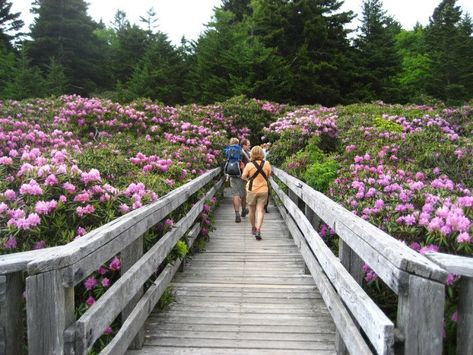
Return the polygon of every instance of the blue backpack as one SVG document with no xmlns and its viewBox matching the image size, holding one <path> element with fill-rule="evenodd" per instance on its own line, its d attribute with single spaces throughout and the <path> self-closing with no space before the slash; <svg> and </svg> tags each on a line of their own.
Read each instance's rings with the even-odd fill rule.
<svg viewBox="0 0 473 355">
<path fill-rule="evenodd" d="M 241 161 L 242 155 L 242 149 L 240 145 L 236 144 L 226 147 L 224 151 L 227 160 L 224 168 L 224 173 L 230 176 L 235 177 L 240 177 L 242 173 Z"/>
</svg>

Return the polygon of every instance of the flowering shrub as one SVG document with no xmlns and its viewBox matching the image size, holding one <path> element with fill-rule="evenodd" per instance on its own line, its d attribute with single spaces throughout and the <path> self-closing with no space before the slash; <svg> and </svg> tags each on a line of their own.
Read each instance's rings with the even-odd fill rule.
<svg viewBox="0 0 473 355">
<path fill-rule="evenodd" d="M 472 256 L 473 210 L 473 198 L 471 192 L 473 185 L 473 142 L 471 138 L 472 107 L 441 109 L 425 106 L 378 105 L 354 105 L 322 110 L 329 115 L 326 121 L 318 116 L 320 111 L 310 117 L 290 113 L 267 128 L 267 136 L 275 140 L 270 154 L 291 173 L 306 181 L 311 186 L 322 191 L 327 187 L 320 182 L 338 166 L 338 170 L 326 194 L 362 218 L 367 220 L 422 254 L 433 251 Z M 455 275 L 450 275 L 449 282 L 451 286 L 447 303 L 447 345 L 454 343 L 453 324 L 455 317 Z M 368 266 L 364 264 L 365 282 L 378 286 L 371 291 L 387 310 L 393 302 L 384 297 L 384 291 L 377 282 L 377 276 Z M 327 155 L 320 147 L 320 141 L 305 139 L 306 136 L 320 136 L 325 133 L 338 138 L 337 155 Z M 329 245 L 334 246 L 331 236 L 336 234 L 322 223 L 319 232 Z"/>
</svg>

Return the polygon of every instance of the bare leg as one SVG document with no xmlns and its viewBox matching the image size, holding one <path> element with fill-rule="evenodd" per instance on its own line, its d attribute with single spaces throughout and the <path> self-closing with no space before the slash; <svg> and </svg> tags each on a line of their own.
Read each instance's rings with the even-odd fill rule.
<svg viewBox="0 0 473 355">
<path fill-rule="evenodd" d="M 240 196 L 233 196 L 233 205 L 235 212 L 238 212 L 239 214 L 240 210 L 241 200 Z"/>
<path fill-rule="evenodd" d="M 265 212 L 264 211 L 265 204 L 263 203 L 258 202 L 256 206 L 256 217 L 255 226 L 258 231 L 260 230 L 263 223 L 264 215 Z"/>
<path fill-rule="evenodd" d="M 249 208 L 249 213 L 250 221 L 252 228 L 255 228 L 255 217 L 256 205 L 250 205 Z"/>
</svg>

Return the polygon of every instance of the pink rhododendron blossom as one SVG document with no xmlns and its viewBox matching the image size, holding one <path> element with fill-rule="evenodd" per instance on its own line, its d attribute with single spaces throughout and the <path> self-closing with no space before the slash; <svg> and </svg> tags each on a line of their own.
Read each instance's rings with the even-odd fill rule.
<svg viewBox="0 0 473 355">
<path fill-rule="evenodd" d="M 119 258 L 118 260 L 118 257 L 114 257 L 114 258 L 109 265 L 109 269 L 112 270 L 116 271 L 120 270 L 121 266 L 121 262 Z"/>
</svg>

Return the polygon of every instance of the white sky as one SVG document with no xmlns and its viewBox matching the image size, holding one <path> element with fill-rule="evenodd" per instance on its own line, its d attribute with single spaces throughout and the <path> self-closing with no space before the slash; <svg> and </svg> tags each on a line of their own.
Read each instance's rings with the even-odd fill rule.
<svg viewBox="0 0 473 355">
<path fill-rule="evenodd" d="M 210 21 L 213 12 L 213 8 L 221 4 L 221 0 L 88 0 L 89 6 L 89 15 L 97 21 L 101 19 L 109 27 L 118 8 L 125 12 L 129 21 L 138 24 L 140 15 L 146 17 L 146 12 L 152 7 L 157 14 L 158 20 L 158 30 L 167 33 L 172 43 L 179 44 L 182 36 L 195 41 L 204 29 L 204 25 Z M 388 14 L 397 19 L 405 29 L 412 29 L 416 22 L 426 25 L 429 18 L 441 0 L 383 0 L 384 8 Z M 22 18 L 28 27 L 33 21 L 33 17 L 29 11 L 33 0 L 11 0 L 13 4 L 12 8 L 14 12 L 22 12 Z M 357 14 L 361 14 L 362 0 L 345 0 L 342 10 L 352 10 Z M 461 6 L 463 13 L 467 12 L 473 16 L 473 0 L 458 0 L 456 5 Z M 355 21 L 350 28 L 356 28 L 359 24 Z"/>
</svg>

